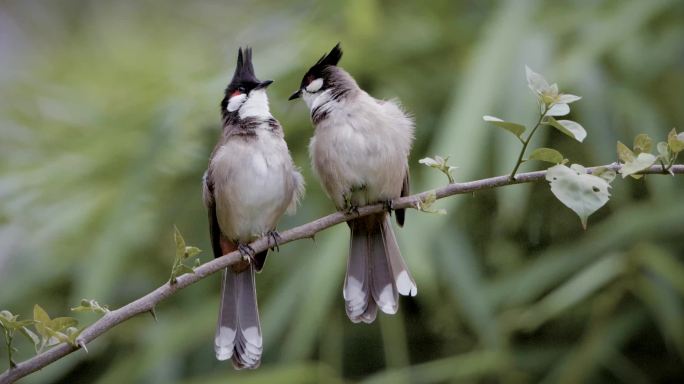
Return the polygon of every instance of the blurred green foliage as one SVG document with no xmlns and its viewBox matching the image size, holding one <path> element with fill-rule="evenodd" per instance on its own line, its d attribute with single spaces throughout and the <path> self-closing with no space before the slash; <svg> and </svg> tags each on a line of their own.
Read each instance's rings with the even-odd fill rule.
<svg viewBox="0 0 684 384">
<path fill-rule="evenodd" d="M 36 302 L 54 316 L 64 316 L 86 296 L 114 309 L 167 281 L 174 254 L 173 225 L 177 225 L 189 243 L 210 250 L 205 212 L 201 203 L 200 179 L 220 128 L 218 103 L 233 71 L 237 46 L 253 46 L 258 77 L 277 80 L 269 89 L 273 114 L 284 125 L 287 141 L 309 185 L 301 211 L 281 221 L 281 229 L 304 223 L 333 210 L 310 171 L 306 147 L 312 131 L 304 105 L 286 101 L 307 68 L 339 40 L 346 51 L 342 63 L 374 97 L 398 97 L 417 121 L 417 137 L 411 161 L 414 192 L 444 185 L 444 176 L 417 163 L 422 157 L 448 154 L 457 182 L 511 172 L 520 142 L 481 121 L 486 113 L 529 124 L 534 120 L 535 102 L 525 84 L 525 63 L 572 93 L 582 95 L 571 116 L 588 130 L 582 145 L 549 128 L 538 131 L 531 147 L 555 147 L 572 161 L 589 166 L 616 161 L 615 142 L 631 142 L 639 132 L 660 139 L 684 120 L 684 5 L 682 1 L 447 1 L 401 2 L 357 0 L 343 2 L 287 1 L 0 1 L 0 307 L 28 319 Z M 219 276 L 205 279 L 158 306 L 159 323 L 144 315 L 120 325 L 87 347 L 21 381 L 27 383 L 289 383 L 357 381 L 373 383 L 482 382 L 523 383 L 627 382 L 640 383 L 673 381 L 684 376 L 684 241 L 684 209 L 682 177 L 652 176 L 614 181 L 611 201 L 594 215 L 586 232 L 572 212 L 557 202 L 544 183 L 514 186 L 441 200 L 434 205 L 449 212 L 444 216 L 409 212 L 406 227 L 398 232 L 401 248 L 421 290 L 415 299 L 404 299 L 397 316 L 381 316 L 372 326 L 353 325 L 345 317 L 341 292 L 349 231 L 342 225 L 318 234 L 315 240 L 290 243 L 273 256 L 257 281 L 265 342 L 264 362 L 257 372 L 239 372 L 213 358 L 212 340 L 218 308 Z M 17 361 L 30 357 L 34 350 L 27 340 L 16 339 Z M 77 312 L 81 324 L 96 320 L 97 315 Z M 530 161 L 520 171 L 543 165 Z"/>
</svg>

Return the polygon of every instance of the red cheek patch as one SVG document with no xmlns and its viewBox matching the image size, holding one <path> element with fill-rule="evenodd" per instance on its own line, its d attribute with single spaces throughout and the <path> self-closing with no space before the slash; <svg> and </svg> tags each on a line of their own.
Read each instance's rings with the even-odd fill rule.
<svg viewBox="0 0 684 384">
<path fill-rule="evenodd" d="M 232 99 L 232 97 L 240 95 L 242 93 L 238 90 L 236 90 L 232 92 L 230 96 Z"/>
</svg>

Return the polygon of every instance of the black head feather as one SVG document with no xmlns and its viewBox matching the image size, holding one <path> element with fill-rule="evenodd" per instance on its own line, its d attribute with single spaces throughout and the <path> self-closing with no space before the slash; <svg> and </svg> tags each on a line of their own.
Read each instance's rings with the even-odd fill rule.
<svg viewBox="0 0 684 384">
<path fill-rule="evenodd" d="M 246 47 L 243 54 L 242 48 L 239 48 L 236 68 L 231 82 L 228 86 L 226 90 L 234 91 L 240 87 L 244 87 L 247 91 L 252 89 L 261 83 L 256 77 L 252 61 L 252 50 L 250 47 Z"/>
<path fill-rule="evenodd" d="M 340 46 L 340 43 L 338 42 L 329 53 L 321 57 L 307 72 L 303 78 L 301 83 L 300 88 L 304 88 L 312 81 L 318 78 L 323 77 L 323 73 L 325 68 L 331 66 L 337 66 L 337 65 L 341 58 L 343 53 Z"/>
<path fill-rule="evenodd" d="M 221 109 L 223 115 L 227 114 L 226 109 L 229 98 L 237 93 L 248 94 L 251 90 L 259 88 L 264 88 L 271 84 L 272 80 L 261 81 L 256 77 L 252 61 L 252 50 L 249 46 L 244 49 L 239 48 L 238 53 L 237 63 L 233 77 L 231 81 L 226 88 L 224 97 L 221 103 Z"/>
</svg>

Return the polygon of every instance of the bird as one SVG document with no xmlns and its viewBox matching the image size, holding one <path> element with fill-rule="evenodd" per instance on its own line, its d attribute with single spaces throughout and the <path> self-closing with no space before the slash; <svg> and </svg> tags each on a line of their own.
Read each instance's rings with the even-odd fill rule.
<svg viewBox="0 0 684 384">
<path fill-rule="evenodd" d="M 276 224 L 284 213 L 294 213 L 304 191 L 304 181 L 290 154 L 281 124 L 271 115 L 266 90 L 273 80 L 259 81 L 255 75 L 252 60 L 252 50 L 247 46 L 244 51 L 239 47 L 236 70 L 221 102 L 222 132 L 215 147 L 210 156 L 208 167 L 203 177 L 203 200 L 208 212 L 210 238 L 214 256 L 219 257 L 238 249 L 244 259 L 223 271 L 220 309 L 215 337 L 215 352 L 217 360 L 226 360 L 231 358 L 236 369 L 254 369 L 260 365 L 263 348 L 255 285 L 255 272 L 262 271 L 268 250 L 255 254 L 249 243 L 262 236 L 269 236 L 269 246 L 273 242 L 275 248 L 280 237 L 276 231 Z"/>
<path fill-rule="evenodd" d="M 339 210 L 349 213 L 358 212 L 358 206 L 375 203 L 384 203 L 388 209 L 384 212 L 347 221 L 351 233 L 347 268 L 343 289 L 346 313 L 353 323 L 371 323 L 376 319 L 378 307 L 383 313 L 394 314 L 398 309 L 398 295 L 413 296 L 417 295 L 417 286 L 401 255 L 390 219 L 391 199 L 409 195 L 409 175 L 408 158 L 414 138 L 414 122 L 396 100 L 378 100 L 362 90 L 350 74 L 337 65 L 343 55 L 339 42 L 333 49 L 318 60 L 303 76 L 299 89 L 290 96 L 290 100 L 301 98 L 309 108 L 314 133 L 309 145 L 309 152 L 313 169 L 328 196 Z M 404 209 L 396 209 L 395 213 L 398 226 L 403 226 L 405 219 Z"/>
</svg>

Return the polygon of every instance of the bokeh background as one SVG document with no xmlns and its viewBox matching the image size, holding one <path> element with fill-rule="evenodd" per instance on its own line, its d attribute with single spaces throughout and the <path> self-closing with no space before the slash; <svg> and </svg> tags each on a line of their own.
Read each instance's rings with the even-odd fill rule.
<svg viewBox="0 0 684 384">
<path fill-rule="evenodd" d="M 534 144 L 556 147 L 573 162 L 591 166 L 616 161 L 615 141 L 629 142 L 642 131 L 661 141 L 671 128 L 684 122 L 684 1 L 447 1 L 402 2 L 359 0 L 341 2 L 291 1 L 25 1 L 0 1 L 0 307 L 29 318 L 35 302 L 54 316 L 64 315 L 84 297 L 118 308 L 168 280 L 173 254 L 172 226 L 177 225 L 189 243 L 203 248 L 202 261 L 211 259 L 205 211 L 201 202 L 200 179 L 220 129 L 218 103 L 233 71 L 238 46 L 253 46 L 257 76 L 277 80 L 269 89 L 273 115 L 282 122 L 291 151 L 307 180 L 308 193 L 298 214 L 281 220 L 280 230 L 302 224 L 333 211 L 310 170 L 306 146 L 313 132 L 304 103 L 286 101 L 308 67 L 340 40 L 346 53 L 341 62 L 372 95 L 382 98 L 398 97 L 415 118 L 418 132 L 410 163 L 414 192 L 445 185 L 444 176 L 417 163 L 424 156 L 449 155 L 459 182 L 511 172 L 520 144 L 510 135 L 484 123 L 480 116 L 490 114 L 527 124 L 534 122 L 536 105 L 523 77 L 525 63 L 582 100 L 574 104 L 571 117 L 585 126 L 589 137 L 581 144 L 553 130 L 541 129 Z M 615 180 L 612 201 L 590 218 L 588 230 L 582 230 L 578 218 L 554 198 L 545 183 L 509 187 L 450 198 L 437 203 L 447 216 L 410 212 L 398 235 L 402 251 L 419 285 L 418 297 L 402 300 L 397 316 L 380 316 L 373 325 L 352 325 L 345 316 L 341 292 L 349 232 L 344 224 L 281 248 L 257 279 L 265 345 L 262 368 L 252 372 L 234 372 L 230 363 L 213 359 L 213 334 L 217 315 L 219 276 L 212 276 L 166 300 L 158 308 L 159 322 L 142 315 L 119 326 L 89 345 L 89 355 L 79 351 L 21 381 L 27 383 L 341 383 L 458 383 L 649 383 L 676 382 L 684 377 L 684 203 L 681 177 L 651 176 L 640 180 Z M 19 338 L 19 359 L 31 357 L 33 347 Z M 83 325 L 95 321 L 95 315 L 78 314 Z M 522 170 L 543 169 L 543 163 L 529 163 Z M 5 370 L 6 352 L 0 347 L 0 366 Z"/>
</svg>

